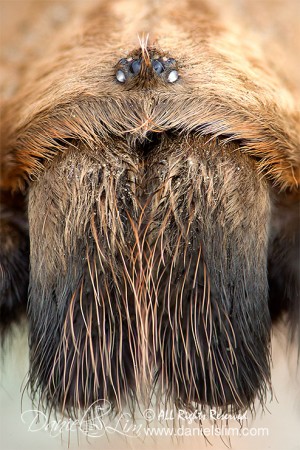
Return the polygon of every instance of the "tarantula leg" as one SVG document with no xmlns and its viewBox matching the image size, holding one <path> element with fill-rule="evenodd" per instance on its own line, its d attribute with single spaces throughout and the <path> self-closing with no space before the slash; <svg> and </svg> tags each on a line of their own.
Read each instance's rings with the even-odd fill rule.
<svg viewBox="0 0 300 450">
<path fill-rule="evenodd" d="M 0 314 L 1 332 L 4 332 L 12 323 L 17 321 L 26 308 L 27 300 L 29 265 L 29 243 L 27 219 L 25 209 L 25 198 L 23 194 L 19 193 L 13 194 L 9 191 L 1 190 L 0 195 L 0 239 L 1 243 L 0 250 Z"/>
</svg>

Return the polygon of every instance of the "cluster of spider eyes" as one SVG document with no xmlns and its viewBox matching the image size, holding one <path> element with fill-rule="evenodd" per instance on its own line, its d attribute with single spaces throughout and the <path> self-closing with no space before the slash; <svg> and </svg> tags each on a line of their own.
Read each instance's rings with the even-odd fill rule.
<svg viewBox="0 0 300 450">
<path fill-rule="evenodd" d="M 177 81 L 179 77 L 177 70 L 173 68 L 176 63 L 175 59 L 163 57 L 158 59 L 152 59 L 151 64 L 154 71 L 157 75 L 162 75 L 165 71 L 169 71 L 166 78 L 169 83 L 173 83 Z M 138 75 L 141 69 L 142 62 L 141 59 L 137 59 L 129 58 L 127 59 L 123 58 L 119 61 L 119 65 L 124 66 L 116 71 L 116 78 L 120 83 L 124 83 L 128 77 Z"/>
</svg>

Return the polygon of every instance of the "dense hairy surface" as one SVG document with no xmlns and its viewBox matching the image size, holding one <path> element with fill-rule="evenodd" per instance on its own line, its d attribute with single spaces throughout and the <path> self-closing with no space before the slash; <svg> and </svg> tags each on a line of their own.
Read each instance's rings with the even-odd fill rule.
<svg viewBox="0 0 300 450">
<path fill-rule="evenodd" d="M 48 168 L 31 189 L 29 197 L 30 230 L 35 238 L 31 246 L 31 301 L 30 305 L 33 390 L 41 387 L 48 403 L 61 404 L 73 407 L 87 406 L 98 398 L 107 398 L 119 408 L 124 397 L 149 395 L 154 380 L 159 377 L 162 395 L 189 406 L 192 401 L 224 406 L 234 403 L 240 408 L 251 403 L 255 395 L 264 391 L 269 375 L 268 354 L 270 323 L 267 301 L 267 278 L 266 269 L 269 204 L 266 186 L 255 173 L 255 165 L 230 144 L 222 148 L 214 141 L 197 137 L 163 136 L 150 149 L 148 144 L 134 149 L 113 141 L 101 150 L 102 164 L 98 163 L 83 146 L 80 152 L 70 147 L 59 160 Z M 38 214 L 46 202 L 48 206 L 46 215 Z M 247 241 L 244 234 L 236 235 L 240 228 L 245 230 Z M 57 390 L 56 379 L 62 380 Z"/>
<path fill-rule="evenodd" d="M 1 133 L 3 208 L 8 211 L 3 233 L 1 308 L 12 310 L 26 295 L 28 267 L 28 241 L 26 221 L 28 215 L 30 247 L 30 268 L 28 316 L 30 327 L 30 388 L 44 407 L 75 415 L 98 399 L 108 399 L 116 409 L 140 400 L 149 401 L 155 385 L 159 400 L 190 408 L 192 404 L 216 406 L 223 410 L 239 411 L 252 406 L 257 396 L 263 403 L 265 392 L 270 384 L 270 351 L 271 314 L 275 319 L 286 308 L 291 322 L 291 335 L 298 340 L 299 306 L 299 112 L 279 77 L 268 66 L 260 49 L 246 38 L 227 28 L 203 2 L 183 0 L 175 8 L 172 2 L 145 2 L 137 8 L 136 1 L 96 2 L 92 10 L 78 15 L 57 38 L 43 57 L 31 66 L 21 85 L 4 108 Z M 150 57 L 174 58 L 180 79 L 171 84 L 154 72 L 149 64 Z M 141 73 L 122 84 L 115 80 L 120 58 L 142 58 Z M 12 207 L 7 197 L 20 190 L 27 195 L 28 203 L 17 208 L 22 225 L 14 223 Z M 18 238 L 12 240 L 12 230 L 17 228 Z"/>
</svg>

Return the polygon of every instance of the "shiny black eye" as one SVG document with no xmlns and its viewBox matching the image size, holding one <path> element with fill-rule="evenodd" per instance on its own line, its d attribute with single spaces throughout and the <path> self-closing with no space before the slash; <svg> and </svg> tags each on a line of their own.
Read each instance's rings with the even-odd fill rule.
<svg viewBox="0 0 300 450">
<path fill-rule="evenodd" d="M 162 73 L 164 71 L 164 67 L 160 61 L 156 60 L 152 60 L 152 66 L 155 72 L 158 74 Z"/>
<path fill-rule="evenodd" d="M 134 60 L 131 65 L 130 68 L 131 72 L 135 74 L 139 73 L 139 72 L 141 68 L 141 61 L 139 60 Z"/>
<path fill-rule="evenodd" d="M 168 78 L 168 82 L 173 83 L 177 81 L 179 77 L 179 75 L 177 70 L 173 70 L 169 73 Z"/>
<path fill-rule="evenodd" d="M 174 65 L 176 62 L 177 61 L 173 58 L 168 58 L 167 61 L 168 64 Z"/>
<path fill-rule="evenodd" d="M 116 78 L 120 83 L 124 83 L 126 80 L 126 76 L 124 72 L 122 70 L 118 70 L 116 74 Z"/>
</svg>

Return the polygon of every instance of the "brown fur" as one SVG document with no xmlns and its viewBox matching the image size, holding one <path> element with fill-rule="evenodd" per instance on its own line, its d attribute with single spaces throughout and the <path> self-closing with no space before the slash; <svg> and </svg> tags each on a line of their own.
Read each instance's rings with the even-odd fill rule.
<svg viewBox="0 0 300 450">
<path fill-rule="evenodd" d="M 39 170 L 38 159 L 48 159 L 63 147 L 56 142 L 66 139 L 86 139 L 90 143 L 95 140 L 94 131 L 100 121 L 102 125 L 98 131 L 104 137 L 110 134 L 121 135 L 129 129 L 135 139 L 142 138 L 147 132 L 179 129 L 187 131 L 200 130 L 204 134 L 225 136 L 227 140 L 237 140 L 242 143 L 242 150 L 259 159 L 258 170 L 267 174 L 271 180 L 281 188 L 297 188 L 299 181 L 299 113 L 290 96 L 275 75 L 265 68 L 256 47 L 243 42 L 242 37 L 233 35 L 217 22 L 211 22 L 211 15 L 199 14 L 197 2 L 189 8 L 183 1 L 182 10 L 188 10 L 190 14 L 182 18 L 180 7 L 172 15 L 167 2 L 160 26 L 164 31 L 161 37 L 151 36 L 149 43 L 158 49 L 163 49 L 180 61 L 181 81 L 166 92 L 162 86 L 157 88 L 154 103 L 151 103 L 151 93 L 145 92 L 142 98 L 138 92 L 131 92 L 130 100 L 136 105 L 138 114 L 124 118 L 123 111 L 127 109 L 128 96 L 123 87 L 116 84 L 114 66 L 110 63 L 135 52 L 120 52 L 114 43 L 116 28 L 120 30 L 118 40 L 124 48 L 130 49 L 138 33 L 143 31 L 138 22 L 135 31 L 126 29 L 126 18 L 119 14 L 117 5 L 108 3 L 96 9 L 91 20 L 63 42 L 31 72 L 29 82 L 13 100 L 1 123 L 4 129 L 3 144 L 5 154 L 3 172 L 8 175 L 3 180 L 4 186 L 20 186 L 24 177 L 35 175 Z M 186 43 L 183 48 L 178 48 L 177 39 Z M 176 37 L 173 42 L 169 37 L 173 33 Z M 103 15 L 110 19 L 100 22 Z M 174 114 L 180 107 L 180 114 Z M 13 154 L 15 163 L 11 161 Z M 105 47 L 101 44 L 105 40 Z"/>
<path fill-rule="evenodd" d="M 189 408 L 193 402 L 240 410 L 251 405 L 257 395 L 263 403 L 266 389 L 269 385 L 269 348 L 270 324 L 267 271 L 268 257 L 271 309 L 278 291 L 276 284 L 280 279 L 280 308 L 290 308 L 294 331 L 299 321 L 299 280 L 296 273 L 298 230 L 298 192 L 300 177 L 299 114 L 292 98 L 257 46 L 222 23 L 204 2 L 188 1 L 145 4 L 132 16 L 136 2 L 101 2 L 74 22 L 27 73 L 23 81 L 3 110 L 2 125 L 2 188 L 6 191 L 22 190 L 28 192 L 28 214 L 31 251 L 30 296 L 29 306 L 31 361 L 30 377 L 33 394 L 37 393 L 44 406 L 74 412 L 100 398 L 108 398 L 118 409 L 135 398 L 149 399 L 154 382 L 159 382 L 161 396 Z M 175 58 L 180 79 L 171 85 L 146 70 L 148 54 Z M 140 76 L 122 86 L 115 77 L 119 59 L 140 55 L 144 61 Z M 280 220 L 284 207 L 290 220 Z"/>
</svg>

